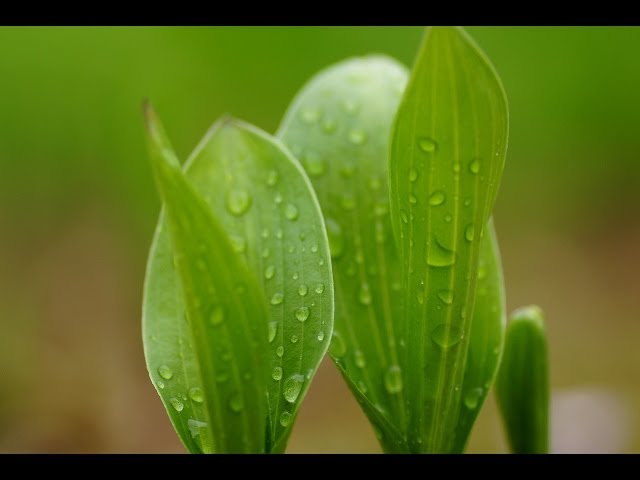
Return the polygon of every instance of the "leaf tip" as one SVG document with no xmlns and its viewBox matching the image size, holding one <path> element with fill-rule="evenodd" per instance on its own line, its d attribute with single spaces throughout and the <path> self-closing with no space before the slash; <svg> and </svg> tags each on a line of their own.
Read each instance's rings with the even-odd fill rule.
<svg viewBox="0 0 640 480">
<path fill-rule="evenodd" d="M 525 322 L 535 327 L 541 331 L 545 331 L 545 325 L 543 311 L 538 305 L 530 305 L 528 306 L 520 307 L 512 312 L 511 317 L 511 322 Z"/>
</svg>

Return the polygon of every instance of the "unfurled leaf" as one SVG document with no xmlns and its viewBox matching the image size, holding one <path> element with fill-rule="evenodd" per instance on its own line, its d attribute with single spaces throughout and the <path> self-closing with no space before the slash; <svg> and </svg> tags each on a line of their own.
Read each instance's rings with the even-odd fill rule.
<svg viewBox="0 0 640 480">
<path fill-rule="evenodd" d="M 236 120 L 224 119 L 211 129 L 187 162 L 184 173 L 214 219 L 220 222 L 231 248 L 228 258 L 237 257 L 252 276 L 255 287 L 244 292 L 245 298 L 260 298 L 266 315 L 252 319 L 264 329 L 261 345 L 264 360 L 259 367 L 264 377 L 258 379 L 251 371 L 241 372 L 244 384 L 264 382 L 265 390 L 259 401 L 263 403 L 264 429 L 260 437 L 263 452 L 280 452 L 284 450 L 302 400 L 313 376 L 328 347 L 333 329 L 333 286 L 327 236 L 316 198 L 304 172 L 279 141 L 252 126 Z M 176 329 L 183 324 L 182 295 L 171 260 L 174 251 L 162 226 L 167 221 L 162 219 L 150 256 L 145 298 L 145 341 L 148 359 L 156 353 L 152 336 L 171 346 L 172 351 L 162 352 L 186 372 L 197 352 L 191 347 L 190 330 Z M 237 436 L 240 431 L 216 430 L 212 435 Z M 238 327 L 236 319 L 224 311 L 224 322 Z M 228 377 L 209 378 L 210 383 L 225 385 Z M 218 317 L 212 316 L 211 323 L 223 323 Z M 159 316 L 157 304 L 162 304 L 165 310 Z M 220 338 L 212 338 L 210 344 L 220 343 Z"/>
<path fill-rule="evenodd" d="M 506 316 L 505 311 L 505 296 L 501 262 L 497 239 L 492 219 L 486 229 L 486 235 L 481 241 L 481 248 L 477 279 L 476 297 L 469 342 L 469 349 L 466 362 L 463 383 L 461 388 L 462 398 L 459 417 L 455 431 L 455 443 L 453 451 L 460 452 L 464 450 L 474 423 L 494 382 L 498 369 L 503 347 Z"/>
<path fill-rule="evenodd" d="M 388 145 L 392 122 L 406 83 L 407 70 L 398 63 L 385 57 L 373 56 L 342 62 L 318 74 L 300 92 L 289 109 L 278 134 L 297 155 L 312 180 L 326 219 L 333 260 L 336 289 L 336 327 L 330 353 L 373 425 L 385 451 L 425 451 L 422 437 L 410 437 L 407 410 L 421 411 L 420 405 L 407 405 L 407 382 L 422 384 L 431 381 L 415 365 L 403 363 L 403 356 L 408 347 L 407 337 L 420 335 L 420 329 L 411 330 L 404 336 L 397 330 L 404 323 L 402 269 L 393 235 L 389 213 L 388 174 L 389 170 Z M 502 340 L 503 308 L 502 275 L 493 231 L 481 238 L 482 228 L 463 230 L 463 240 L 475 249 L 481 257 L 480 292 L 478 315 L 473 320 L 474 334 L 482 337 L 469 353 L 476 363 L 465 376 L 464 393 L 469 389 L 465 410 L 460 412 L 460 424 L 449 431 L 449 450 L 460 451 L 466 443 L 468 434 L 493 380 Z M 407 173 L 407 180 L 422 192 L 409 195 L 412 215 L 428 216 L 435 207 L 449 208 L 455 205 L 452 192 L 442 190 L 427 201 L 422 183 L 431 164 L 425 158 Z M 418 306 L 429 303 L 446 309 L 455 296 L 446 289 L 419 293 L 412 286 Z M 459 192 L 459 203 L 470 212 L 478 210 L 475 191 L 485 191 L 472 182 L 465 182 L 468 197 Z M 465 149 L 483 132 L 471 130 L 458 138 Z M 499 179 L 487 177 L 484 170 L 489 164 L 485 162 L 476 180 L 484 185 L 490 180 L 494 191 Z M 429 331 L 423 342 L 413 339 L 431 350 L 443 349 L 433 341 Z M 447 161 L 447 150 L 452 144 L 453 125 L 447 137 L 443 162 Z M 416 282 L 423 280 L 427 264 L 424 259 L 420 269 L 422 276 L 411 274 Z M 448 223 L 454 224 L 453 218 L 469 218 L 453 208 Z M 458 114 L 466 115 L 476 111 L 466 103 Z M 419 93 L 417 109 L 429 109 Z M 460 175 L 449 162 L 447 171 L 453 178 Z M 487 79 L 479 76 L 478 87 L 486 87 Z M 491 160 L 503 162 L 503 150 Z M 451 81 L 447 88 L 461 88 L 458 82 Z M 458 399 L 457 407 L 461 410 L 464 402 Z M 485 151 L 484 142 L 478 148 Z"/>
<path fill-rule="evenodd" d="M 405 395 L 407 432 L 411 452 L 455 452 L 455 433 L 463 400 L 462 387 L 470 338 L 481 242 L 496 196 L 503 168 L 507 138 L 507 106 L 503 89 L 494 70 L 472 40 L 461 29 L 437 27 L 427 30 L 394 124 L 390 152 L 391 215 L 402 264 L 402 315 L 398 320 L 401 341 L 406 343 L 401 360 L 406 381 Z"/>
<path fill-rule="evenodd" d="M 267 413 L 265 398 L 267 386 L 265 339 L 267 335 L 267 314 L 262 293 L 243 261 L 235 252 L 225 232 L 200 196 L 187 181 L 159 122 L 148 106 L 146 114 L 152 163 L 158 187 L 165 205 L 165 221 L 160 224 L 153 251 L 155 255 L 149 266 L 144 311 L 145 352 L 150 373 L 177 432 L 189 450 L 193 452 L 264 452 L 264 435 Z"/>
<path fill-rule="evenodd" d="M 549 383 L 547 342 L 542 311 L 535 305 L 514 310 L 507 328 L 504 351 L 496 386 L 497 398 L 511 449 L 515 453 L 548 453 L 549 429 Z"/>
</svg>

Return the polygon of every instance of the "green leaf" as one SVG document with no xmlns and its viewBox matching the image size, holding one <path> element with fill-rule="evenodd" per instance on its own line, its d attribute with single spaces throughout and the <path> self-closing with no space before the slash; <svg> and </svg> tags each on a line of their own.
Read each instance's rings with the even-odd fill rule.
<svg viewBox="0 0 640 480">
<path fill-rule="evenodd" d="M 406 342 L 401 362 L 406 380 L 406 423 L 410 450 L 417 452 L 455 452 L 455 430 L 463 401 L 461 388 L 463 380 L 471 330 L 481 239 L 496 197 L 504 163 L 508 129 L 506 98 L 498 77 L 486 58 L 462 29 L 437 27 L 427 30 L 394 124 L 390 150 L 391 217 L 402 263 L 402 316 L 398 320 L 401 340 Z"/>
<path fill-rule="evenodd" d="M 388 170 L 387 152 L 391 124 L 406 82 L 406 68 L 387 57 L 370 56 L 343 61 L 319 73 L 300 92 L 289 107 L 278 134 L 301 161 L 313 183 L 324 214 L 330 242 L 336 292 L 336 320 L 333 341 L 329 352 L 373 425 L 386 451 L 402 450 L 404 409 L 402 377 L 398 373 L 400 345 L 397 340 L 394 323 L 400 314 L 399 290 L 400 272 L 389 216 Z"/>
<path fill-rule="evenodd" d="M 474 423 L 496 377 L 503 348 L 505 323 L 506 323 L 504 286 L 500 256 L 496 235 L 492 220 L 490 220 L 486 230 L 488 234 L 482 239 L 478 272 L 475 304 L 464 376 L 462 387 L 462 401 L 455 433 L 455 445 L 453 450 L 457 452 L 464 451 Z"/>
<path fill-rule="evenodd" d="M 513 312 L 507 328 L 504 352 L 496 385 L 497 400 L 513 453 L 549 453 L 549 382 L 547 342 L 542 310 L 536 306 L 527 306 Z"/>
<path fill-rule="evenodd" d="M 280 452 L 284 450 L 298 411 L 313 376 L 328 347 L 333 329 L 333 285 L 327 236 L 317 200 L 303 170 L 279 141 L 252 126 L 236 120 L 224 119 L 210 130 L 187 162 L 185 172 L 190 182 L 205 200 L 208 209 L 224 228 L 233 248 L 233 254 L 241 258 L 253 275 L 265 308 L 263 347 L 265 351 L 266 418 L 267 424 L 261 438 L 266 452 Z M 149 276 L 144 303 L 153 304 L 159 298 L 179 298 L 179 292 L 173 286 L 175 272 L 168 263 L 158 277 Z M 172 255 L 160 231 L 150 255 L 150 266 Z M 177 303 L 167 315 L 167 322 L 179 323 L 182 313 Z M 183 363 L 189 363 L 191 351 L 183 353 Z M 149 315 L 144 318 L 147 323 L 158 320 Z M 156 334 L 166 327 L 158 327 Z M 168 334 L 175 343 L 175 335 Z M 255 380 L 252 376 L 247 383 Z"/>
<path fill-rule="evenodd" d="M 242 260 L 235 252 L 223 228 L 212 214 L 204 201 L 185 178 L 160 123 L 148 105 L 146 116 L 152 162 L 157 184 L 165 206 L 165 216 L 158 228 L 147 276 L 143 317 L 145 352 L 149 371 L 179 436 L 190 452 L 264 452 L 267 382 L 264 340 L 267 334 L 266 322 L 267 314 L 262 293 Z"/>
<path fill-rule="evenodd" d="M 278 133 L 302 162 L 313 183 L 325 215 L 332 251 L 336 291 L 336 326 L 330 353 L 372 424 L 385 450 L 389 452 L 408 451 L 405 397 L 407 378 L 400 366 L 400 353 L 406 349 L 406 339 L 397 332 L 402 316 L 401 266 L 393 236 L 389 212 L 388 167 L 388 142 L 393 118 L 406 84 L 407 69 L 393 60 L 378 55 L 344 61 L 317 74 L 300 92 L 288 110 Z M 491 343 L 473 348 L 471 355 L 477 364 L 471 365 L 463 391 L 492 382 L 498 358 L 489 358 L 501 343 L 504 314 L 502 276 L 493 228 L 481 241 L 481 265 L 486 265 L 486 276 L 480 279 L 480 289 L 487 288 L 487 295 L 479 299 L 478 318 L 473 320 L 474 331 Z M 478 398 L 476 407 L 461 414 L 461 424 L 456 433 L 456 450 L 461 451 L 488 390 L 488 386 Z M 409 176 L 423 175 L 424 165 Z M 412 381 L 423 382 L 422 376 Z"/>
</svg>

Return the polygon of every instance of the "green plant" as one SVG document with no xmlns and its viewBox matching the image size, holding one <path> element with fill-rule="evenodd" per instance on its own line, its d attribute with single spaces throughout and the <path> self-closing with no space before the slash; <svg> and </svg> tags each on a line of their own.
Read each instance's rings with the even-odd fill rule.
<svg viewBox="0 0 640 480">
<path fill-rule="evenodd" d="M 455 28 L 428 28 L 410 76 L 405 68 L 388 57 L 374 56 L 347 60 L 316 75 L 294 99 L 276 135 L 284 144 L 251 126 L 227 118 L 216 124 L 187 162 L 184 175 L 156 118 L 147 112 L 154 171 L 165 206 L 151 251 L 145 291 L 144 326 L 145 351 L 149 371 L 178 433 L 190 451 L 283 452 L 296 413 L 311 378 L 331 339 L 330 354 L 371 422 L 385 452 L 462 452 L 498 369 L 504 340 L 505 300 L 499 253 L 491 216 L 503 168 L 508 136 L 507 102 L 502 86 L 490 62 L 463 30 Z M 231 346 L 240 370 L 233 384 L 215 381 L 220 365 L 226 365 L 221 350 Z M 200 402 L 188 401 L 187 388 L 198 388 Z M 224 325 L 228 334 L 220 337 L 214 325 Z M 279 267 L 274 269 L 273 252 L 279 252 Z M 336 322 L 333 330 L 334 283 Z M 251 375 L 244 383 L 241 378 L 245 370 Z M 283 418 L 281 406 L 291 404 Z M 231 408 L 215 406 L 227 400 Z"/>
</svg>

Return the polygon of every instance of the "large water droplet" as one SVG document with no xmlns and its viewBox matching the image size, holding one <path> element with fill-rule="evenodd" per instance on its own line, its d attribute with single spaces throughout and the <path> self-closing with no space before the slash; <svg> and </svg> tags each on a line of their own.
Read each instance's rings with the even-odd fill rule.
<svg viewBox="0 0 640 480">
<path fill-rule="evenodd" d="M 296 308 L 295 314 L 296 318 L 301 322 L 305 322 L 308 318 L 310 314 L 310 310 L 309 307 L 304 306 L 297 309 Z"/>
<path fill-rule="evenodd" d="M 269 280 L 274 277 L 275 272 L 275 268 L 273 265 L 269 265 L 265 268 L 264 277 L 265 275 L 265 279 Z"/>
<path fill-rule="evenodd" d="M 468 409 L 473 410 L 477 408 L 480 400 L 484 392 L 483 388 L 479 387 L 478 388 L 474 388 L 467 392 L 464 398 L 464 404 Z"/>
<path fill-rule="evenodd" d="M 158 368 L 158 372 L 161 377 L 166 380 L 170 380 L 173 376 L 173 372 L 172 372 L 171 368 L 166 365 L 162 365 Z"/>
<path fill-rule="evenodd" d="M 310 176 L 314 177 L 318 177 L 324 174 L 326 169 L 326 165 L 323 159 L 318 155 L 312 152 L 308 152 L 305 156 L 303 161 L 305 169 Z"/>
<path fill-rule="evenodd" d="M 287 427 L 291 422 L 292 418 L 292 415 L 288 412 L 284 411 L 280 416 L 279 422 L 283 427 Z"/>
<path fill-rule="evenodd" d="M 480 169 L 480 164 L 479 159 L 475 158 L 469 164 L 469 169 L 470 173 L 474 174 L 474 175 L 478 173 Z"/>
<path fill-rule="evenodd" d="M 282 346 L 278 346 L 276 349 L 276 353 L 277 357 L 282 358 L 282 357 L 284 353 L 284 347 Z"/>
<path fill-rule="evenodd" d="M 235 216 L 239 216 L 243 214 L 248 210 L 251 205 L 252 198 L 248 192 L 244 190 L 238 189 L 234 189 L 227 192 L 226 204 L 228 211 Z"/>
<path fill-rule="evenodd" d="M 409 179 L 411 182 L 415 182 L 416 181 L 418 177 L 418 170 L 412 167 L 409 171 Z"/>
<path fill-rule="evenodd" d="M 203 403 L 204 399 L 204 395 L 202 389 L 198 387 L 192 387 L 189 391 L 189 396 L 193 402 L 200 404 Z"/>
<path fill-rule="evenodd" d="M 273 342 L 276 336 L 278 327 L 278 322 L 276 321 L 270 321 L 268 325 L 268 339 L 269 343 Z"/>
<path fill-rule="evenodd" d="M 440 300 L 449 305 L 452 304 L 453 300 L 454 294 L 452 290 L 443 289 L 443 290 L 438 291 L 437 295 Z"/>
<path fill-rule="evenodd" d="M 301 296 L 306 296 L 308 292 L 308 288 L 306 284 L 301 284 L 298 288 L 298 294 Z"/>
<path fill-rule="evenodd" d="M 429 137 L 420 137 L 418 140 L 418 145 L 420 149 L 424 152 L 429 153 L 435 152 L 436 151 L 438 146 L 436 141 Z"/>
<path fill-rule="evenodd" d="M 275 186 L 278 180 L 279 176 L 278 177 L 278 172 L 274 170 L 272 170 L 268 172 L 266 179 L 266 184 L 271 187 Z"/>
<path fill-rule="evenodd" d="M 367 283 L 363 283 L 360 287 L 359 293 L 358 294 L 358 298 L 359 302 L 363 305 L 369 305 L 371 304 L 372 298 L 370 288 L 368 284 Z"/>
<path fill-rule="evenodd" d="M 344 237 L 340 225 L 334 220 L 328 217 L 325 222 L 327 230 L 328 237 L 331 255 L 332 258 L 337 258 L 341 256 L 344 250 Z"/>
<path fill-rule="evenodd" d="M 455 325 L 439 324 L 432 330 L 431 337 L 434 342 L 443 349 L 447 349 L 457 344 L 462 339 L 462 330 Z"/>
<path fill-rule="evenodd" d="M 236 413 L 238 413 L 242 411 L 244 407 L 244 404 L 242 396 L 238 393 L 232 395 L 229 401 L 229 406 L 232 411 Z"/>
<path fill-rule="evenodd" d="M 277 366 L 273 368 L 272 375 L 273 380 L 278 381 L 280 381 L 282 378 L 283 374 L 283 370 L 281 367 Z"/>
<path fill-rule="evenodd" d="M 288 220 L 293 221 L 297 220 L 299 216 L 299 212 L 297 207 L 289 202 L 285 208 L 285 216 Z"/>
<path fill-rule="evenodd" d="M 179 399 L 175 397 L 172 397 L 169 401 L 173 407 L 177 412 L 181 412 L 184 408 L 184 406 L 183 402 Z"/>
<path fill-rule="evenodd" d="M 403 384 L 401 368 L 397 365 L 391 365 L 385 374 L 384 381 L 385 387 L 388 393 L 395 394 L 401 392 L 403 388 Z"/>
<path fill-rule="evenodd" d="M 446 198 L 444 192 L 440 191 L 436 191 L 430 195 L 429 200 L 429 205 L 434 206 L 438 206 L 443 204 Z"/>
<path fill-rule="evenodd" d="M 465 228 L 465 239 L 470 242 L 474 239 L 474 226 L 471 224 Z"/>
<path fill-rule="evenodd" d="M 366 360 L 363 353 L 359 350 L 354 351 L 354 357 L 355 363 L 358 368 L 364 368 L 366 365 Z"/>
<path fill-rule="evenodd" d="M 365 131 L 358 129 L 354 129 L 349 132 L 349 139 L 352 144 L 357 145 L 362 145 L 366 143 L 367 139 L 367 135 Z"/>
<path fill-rule="evenodd" d="M 433 237 L 427 248 L 427 264 L 432 267 L 447 267 L 455 264 L 456 258 L 455 252 L 444 247 Z"/>
<path fill-rule="evenodd" d="M 284 299 L 284 297 L 283 293 L 279 292 L 277 292 L 272 296 L 270 304 L 271 303 L 273 305 L 278 305 L 282 303 Z"/>
<path fill-rule="evenodd" d="M 343 339 L 341 334 L 335 330 L 333 332 L 329 350 L 331 356 L 336 357 L 343 357 L 347 353 L 347 349 L 346 344 Z"/>
<path fill-rule="evenodd" d="M 283 395 L 286 401 L 290 403 L 294 403 L 297 399 L 301 391 L 304 380 L 304 376 L 300 374 L 294 374 L 285 380 L 283 387 Z"/>
</svg>

